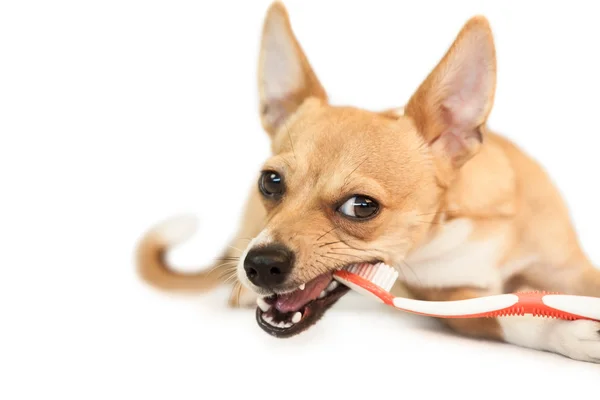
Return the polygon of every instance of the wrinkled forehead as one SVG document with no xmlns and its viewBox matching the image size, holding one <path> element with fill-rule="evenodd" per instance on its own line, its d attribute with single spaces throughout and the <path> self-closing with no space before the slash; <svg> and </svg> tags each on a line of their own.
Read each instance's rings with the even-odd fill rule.
<svg viewBox="0 0 600 400">
<path fill-rule="evenodd" d="M 327 105 L 314 105 L 310 104 L 303 108 L 286 123 L 282 125 L 273 142 L 273 150 L 275 154 L 294 151 L 305 157 L 312 155 L 351 152 L 350 156 L 354 157 L 357 153 L 386 152 L 394 152 L 407 150 L 417 142 L 418 137 L 415 126 L 409 118 L 400 116 L 392 117 L 388 114 L 381 114 L 351 107 L 335 107 Z"/>
<path fill-rule="evenodd" d="M 294 175 L 316 183 L 320 177 L 326 177 L 328 181 L 336 186 L 348 185 L 349 177 L 356 181 L 373 179 L 390 188 L 398 183 L 398 176 L 403 175 L 402 184 L 406 186 L 407 171 L 413 176 L 428 159 L 422 141 L 410 119 L 401 117 L 394 119 L 366 111 L 350 108 L 339 108 L 324 106 L 300 116 L 284 127 L 279 133 L 273 149 L 279 161 L 287 165 L 286 169 L 292 169 Z"/>
</svg>

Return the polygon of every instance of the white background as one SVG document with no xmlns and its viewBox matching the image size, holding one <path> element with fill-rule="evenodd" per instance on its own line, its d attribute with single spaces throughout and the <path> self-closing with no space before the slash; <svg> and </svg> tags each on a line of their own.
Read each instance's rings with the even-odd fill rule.
<svg viewBox="0 0 600 400">
<path fill-rule="evenodd" d="M 466 398 L 523 397 L 536 394 L 555 399 L 580 390 L 585 397 L 598 395 L 600 366 L 506 345 L 473 341 L 442 332 L 436 322 L 391 311 L 352 295 L 344 297 L 313 330 L 289 340 L 272 339 L 256 326 L 253 311 L 226 308 L 227 290 L 196 297 L 172 297 L 144 286 L 135 275 L 132 252 L 142 232 L 161 219 L 186 211 L 201 218 L 201 232 L 171 255 L 182 270 L 208 264 L 232 236 L 248 190 L 254 185 L 257 169 L 269 150 L 257 115 L 256 68 L 260 28 L 269 1 L 18 1 L 0 2 L 0 244 L 0 399 L 211 399 L 232 396 L 248 398 L 326 398 L 359 395 L 369 398 L 447 397 L 450 392 Z M 488 16 L 495 34 L 498 56 L 498 90 L 490 127 L 508 136 L 545 165 L 568 200 L 584 249 L 600 264 L 600 196 L 597 186 L 600 99 L 599 23 L 590 2 L 458 1 L 290 1 L 286 2 L 296 33 L 333 102 L 374 109 L 401 106 L 445 51 L 467 18 L 479 13 Z"/>
</svg>

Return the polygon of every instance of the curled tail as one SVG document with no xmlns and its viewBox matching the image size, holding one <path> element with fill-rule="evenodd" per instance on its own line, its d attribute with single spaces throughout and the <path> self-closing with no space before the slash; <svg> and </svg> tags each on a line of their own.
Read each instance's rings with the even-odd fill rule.
<svg viewBox="0 0 600 400">
<path fill-rule="evenodd" d="M 183 215 L 169 219 L 153 227 L 143 236 L 137 247 L 136 261 L 139 275 L 147 283 L 159 289 L 171 291 L 187 291 L 204 292 L 213 289 L 223 281 L 223 271 L 224 267 L 208 268 L 204 271 L 192 273 L 177 272 L 170 267 L 166 261 L 166 255 L 169 249 L 191 238 L 197 229 L 197 222 L 194 216 Z"/>
</svg>

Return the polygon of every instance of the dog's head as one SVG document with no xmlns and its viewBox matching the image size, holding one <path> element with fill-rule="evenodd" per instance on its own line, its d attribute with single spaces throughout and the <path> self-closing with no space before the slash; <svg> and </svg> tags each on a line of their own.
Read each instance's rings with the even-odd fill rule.
<svg viewBox="0 0 600 400">
<path fill-rule="evenodd" d="M 482 142 L 487 118 L 492 106 L 495 88 L 495 51 L 490 29 L 485 19 L 477 17 L 468 21 L 446 54 L 413 95 L 402 112 L 373 112 L 351 107 L 339 107 L 328 104 L 327 95 L 293 34 L 286 10 L 280 3 L 274 3 L 268 11 L 264 24 L 259 65 L 259 85 L 262 123 L 272 140 L 272 157 L 265 162 L 256 185 L 268 214 L 264 230 L 249 243 L 238 265 L 238 278 L 260 296 L 256 319 L 263 329 L 277 337 L 287 337 L 302 331 L 319 319 L 323 312 L 348 290 L 332 281 L 332 272 L 350 264 L 384 262 L 390 265 L 400 265 L 407 253 L 425 237 L 432 226 L 432 221 L 442 206 L 444 193 L 463 164 L 477 152 Z"/>
</svg>

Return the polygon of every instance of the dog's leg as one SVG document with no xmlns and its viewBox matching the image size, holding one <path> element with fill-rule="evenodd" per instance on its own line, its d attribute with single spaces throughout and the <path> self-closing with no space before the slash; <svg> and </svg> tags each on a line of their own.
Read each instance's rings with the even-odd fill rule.
<svg viewBox="0 0 600 400">
<path fill-rule="evenodd" d="M 596 297 L 600 297 L 600 270 L 592 265 L 584 255 L 570 258 L 566 261 L 554 266 L 549 263 L 541 263 L 534 266 L 527 270 L 525 274 L 526 279 L 535 286 L 547 291 L 555 291 L 570 294 Z"/>
<path fill-rule="evenodd" d="M 600 363 L 600 323 L 586 320 L 569 321 L 529 316 L 512 316 L 497 318 L 505 341 L 519 346 L 556 353 L 578 360 Z"/>
<path fill-rule="evenodd" d="M 497 340 L 528 348 L 556 353 L 577 360 L 600 363 L 600 323 L 586 320 L 568 321 L 529 316 L 510 316 L 508 317 L 488 318 L 442 319 L 450 328 L 459 333 L 470 337 Z M 493 294 L 483 291 L 472 289 L 444 289 L 440 290 L 420 289 L 410 289 L 423 300 L 439 301 L 463 300 Z"/>
<path fill-rule="evenodd" d="M 516 344 L 528 347 L 555 352 L 575 359 L 600 363 L 600 323 L 586 320 L 568 321 L 540 318 L 533 318 L 525 317 L 507 317 L 500 321 L 506 340 Z M 568 294 L 600 297 L 600 269 L 595 268 L 578 247 L 570 253 L 570 257 L 565 257 L 563 262 L 556 265 L 549 263 L 540 263 L 528 269 L 524 275 L 526 280 L 536 287 L 548 291 L 555 291 Z"/>
<path fill-rule="evenodd" d="M 600 269 L 594 267 L 590 267 L 583 270 L 579 278 L 579 282 L 576 286 L 575 292 L 584 295 L 596 297 L 600 297 Z"/>
</svg>

